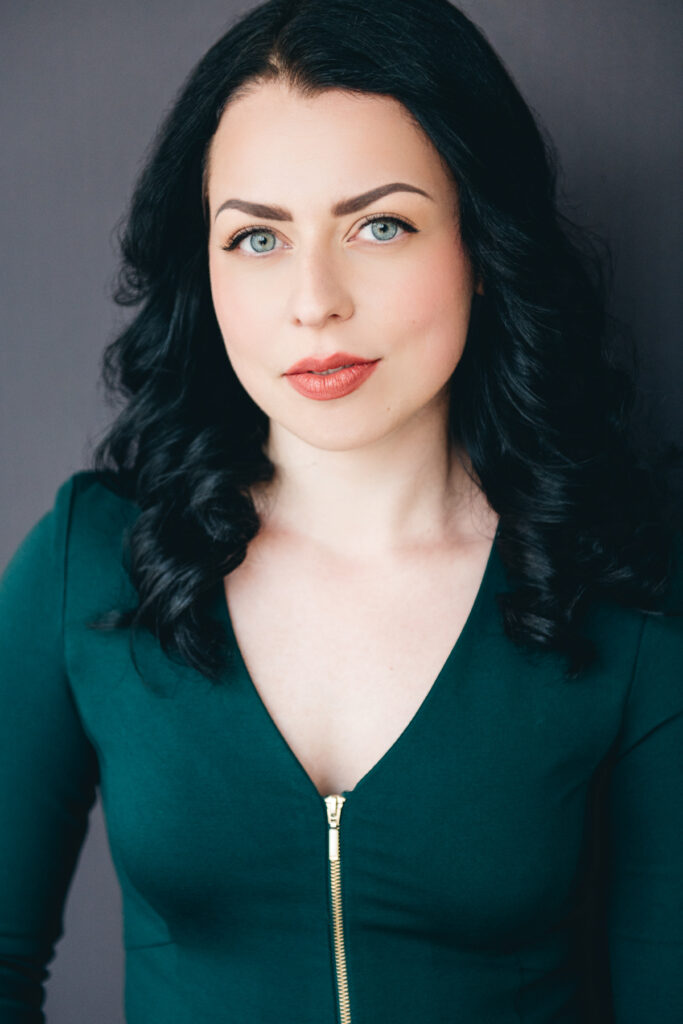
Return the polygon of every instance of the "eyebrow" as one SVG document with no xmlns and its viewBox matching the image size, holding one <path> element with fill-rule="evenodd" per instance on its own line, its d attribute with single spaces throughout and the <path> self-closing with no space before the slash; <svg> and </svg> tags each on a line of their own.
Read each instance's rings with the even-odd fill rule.
<svg viewBox="0 0 683 1024">
<path fill-rule="evenodd" d="M 400 191 L 418 193 L 433 201 L 433 197 L 419 187 L 407 183 L 395 182 L 372 189 L 357 196 L 339 201 L 331 209 L 332 216 L 338 217 L 356 212 L 385 195 Z M 216 212 L 214 221 L 223 210 L 233 208 L 258 217 L 281 221 L 293 221 L 292 214 L 285 208 L 250 202 L 235 198 L 223 202 Z"/>
</svg>

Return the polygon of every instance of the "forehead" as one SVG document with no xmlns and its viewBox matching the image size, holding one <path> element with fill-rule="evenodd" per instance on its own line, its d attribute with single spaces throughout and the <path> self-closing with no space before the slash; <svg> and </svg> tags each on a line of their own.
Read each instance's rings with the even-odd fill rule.
<svg viewBox="0 0 683 1024">
<path fill-rule="evenodd" d="M 384 181 L 407 180 L 428 190 L 449 194 L 452 184 L 446 166 L 428 136 L 415 124 L 406 108 L 392 96 L 357 93 L 334 88 L 310 97 L 279 81 L 253 85 L 247 94 L 227 104 L 210 145 L 207 176 L 209 194 L 224 188 L 240 189 L 245 198 L 281 200 L 284 186 L 298 195 L 313 195 L 324 190 L 326 206 L 331 198 L 362 191 Z"/>
</svg>

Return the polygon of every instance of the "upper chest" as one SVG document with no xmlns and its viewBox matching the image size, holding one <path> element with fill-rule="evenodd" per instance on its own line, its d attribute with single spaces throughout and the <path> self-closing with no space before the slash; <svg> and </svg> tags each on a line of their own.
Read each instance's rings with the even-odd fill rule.
<svg viewBox="0 0 683 1024">
<path fill-rule="evenodd" d="M 266 537 L 251 545 L 246 560 L 225 579 L 225 592 L 234 634 L 254 687 L 278 730 L 321 794 L 349 790 L 375 765 L 408 725 L 429 692 L 460 635 L 479 591 L 493 540 L 483 536 L 478 541 L 390 566 L 380 563 L 351 567 L 321 555 L 271 543 Z"/>
</svg>

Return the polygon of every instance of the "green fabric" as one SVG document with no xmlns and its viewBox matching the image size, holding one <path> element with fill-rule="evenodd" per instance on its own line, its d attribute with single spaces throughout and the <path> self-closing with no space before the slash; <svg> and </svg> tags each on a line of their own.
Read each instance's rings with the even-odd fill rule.
<svg viewBox="0 0 683 1024">
<path fill-rule="evenodd" d="M 679 620 L 593 603 L 585 628 L 600 646 L 601 661 L 579 682 L 563 679 L 564 658 L 519 650 L 504 636 L 494 596 L 511 585 L 494 546 L 470 618 L 427 697 L 394 745 L 346 797 L 340 831 L 343 919 L 352 1024 L 480 1024 L 585 1022 L 584 995 L 591 985 L 611 990 L 616 1024 L 679 1024 L 683 1017 L 683 628 Z M 136 596 L 121 564 L 121 533 L 139 511 L 106 489 L 89 471 L 66 479 L 50 509 L 20 543 L 0 582 L 0 1020 L 5 1024 L 42 1022 L 43 982 L 62 927 L 64 903 L 98 787 L 123 898 L 127 1024 L 271 1023 L 338 1024 L 328 872 L 328 828 L 324 801 L 275 726 L 251 681 L 235 643 L 221 588 L 212 611 L 228 628 L 236 658 L 221 687 L 167 658 L 149 633 L 135 646 L 147 688 L 132 667 L 126 633 L 89 630 L 85 624 L 103 611 L 133 603 Z"/>
</svg>

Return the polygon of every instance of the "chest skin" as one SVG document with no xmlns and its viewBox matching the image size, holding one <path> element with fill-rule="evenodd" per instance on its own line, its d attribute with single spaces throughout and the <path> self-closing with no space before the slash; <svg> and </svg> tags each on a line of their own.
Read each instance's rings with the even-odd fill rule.
<svg viewBox="0 0 683 1024">
<path fill-rule="evenodd" d="M 243 662 L 269 716 L 321 795 L 351 790 L 397 740 L 424 701 L 457 642 L 477 597 L 492 546 L 495 525 L 488 535 L 477 535 L 466 543 L 415 552 L 390 563 L 387 558 L 353 563 L 314 548 L 280 543 L 267 535 L 259 535 L 250 547 L 245 561 L 224 580 L 226 607 Z"/>
</svg>

